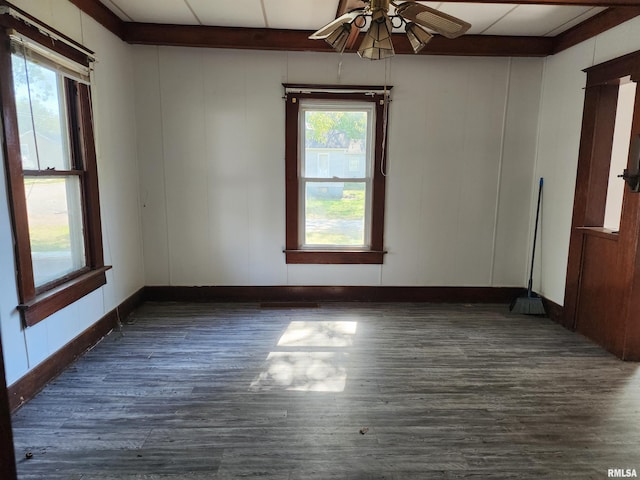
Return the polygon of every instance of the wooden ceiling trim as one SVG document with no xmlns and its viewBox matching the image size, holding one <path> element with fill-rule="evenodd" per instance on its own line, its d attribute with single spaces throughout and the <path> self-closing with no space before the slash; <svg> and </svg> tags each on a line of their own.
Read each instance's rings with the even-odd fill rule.
<svg viewBox="0 0 640 480">
<path fill-rule="evenodd" d="M 99 0 L 69 0 L 75 5 L 120 38 L 130 43 L 141 44 L 249 49 L 328 52 L 333 51 L 325 42 L 307 39 L 310 32 L 294 30 L 251 29 L 247 28 L 169 25 L 128 22 L 123 21 Z M 466 35 L 453 41 L 436 36 L 421 53 L 429 55 L 542 56 L 551 55 L 566 49 L 640 15 L 638 0 L 447 0 L 452 2 L 483 3 L 609 6 L 618 6 L 605 10 L 555 37 L 534 37 Z M 363 5 L 362 0 L 340 0 L 336 16 Z M 414 54 L 407 47 L 406 37 L 400 34 L 397 40 L 394 34 L 394 43 L 398 54 Z M 349 51 L 353 51 L 358 39 L 355 35 Z"/>
<path fill-rule="evenodd" d="M 325 42 L 307 39 L 312 32 L 296 30 L 234 27 L 220 27 L 158 24 L 127 22 L 125 26 L 125 41 L 132 44 L 137 44 L 221 48 L 267 50 L 310 51 L 330 52 L 335 50 Z"/>
<path fill-rule="evenodd" d="M 550 55 L 553 47 L 553 37 L 470 35 L 464 35 L 455 39 L 449 39 L 436 34 L 431 41 L 419 53 L 419 55 L 483 56 L 542 57 Z M 406 35 L 398 34 L 398 38 L 394 37 L 393 42 L 397 53 L 401 53 L 414 55 Z M 399 48 L 403 51 L 398 52 Z"/>
<path fill-rule="evenodd" d="M 123 40 L 125 27 L 125 22 L 122 20 L 99 0 L 68 0 L 73 4 L 117 36 Z"/>
<path fill-rule="evenodd" d="M 601 12 L 579 24 L 554 37 L 554 45 L 552 54 L 558 53 L 608 30 L 633 18 L 640 15 L 640 7 L 636 6 L 633 8 L 610 8 Z"/>
<path fill-rule="evenodd" d="M 253 28 L 192 26 L 138 23 L 125 23 L 125 41 L 136 44 L 182 46 L 216 48 L 326 52 L 335 52 L 326 42 L 308 39 L 310 31 Z M 475 35 L 466 35 L 453 40 L 436 35 L 420 54 L 433 55 L 476 56 L 533 56 L 537 57 L 549 55 L 553 47 L 553 39 L 548 37 L 518 37 Z M 405 34 L 393 34 L 393 41 L 396 54 L 414 54 Z"/>
</svg>

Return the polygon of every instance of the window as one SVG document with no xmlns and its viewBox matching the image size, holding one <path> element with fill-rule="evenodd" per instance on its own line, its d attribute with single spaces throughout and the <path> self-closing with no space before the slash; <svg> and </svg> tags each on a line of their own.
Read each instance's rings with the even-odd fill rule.
<svg viewBox="0 0 640 480">
<path fill-rule="evenodd" d="M 383 263 L 384 194 L 385 190 L 384 158 L 388 93 L 381 88 L 365 87 L 346 91 L 323 87 L 322 91 L 314 92 L 304 86 L 286 85 L 286 206 L 287 230 L 285 251 L 287 263 Z"/>
<path fill-rule="evenodd" d="M 12 211 L 20 303 L 18 307 L 27 326 L 34 324 L 106 283 L 102 249 L 96 161 L 94 147 L 89 80 L 89 53 L 76 48 L 70 40 L 43 38 L 39 31 L 11 17 L 10 21 L 16 30 L 4 30 L 5 40 L 0 48 L 0 90 L 5 140 L 4 151 Z"/>
</svg>

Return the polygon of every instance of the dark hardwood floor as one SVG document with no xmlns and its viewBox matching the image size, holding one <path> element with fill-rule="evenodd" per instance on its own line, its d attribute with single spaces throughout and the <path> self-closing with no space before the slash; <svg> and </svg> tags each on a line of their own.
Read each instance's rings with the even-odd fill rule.
<svg viewBox="0 0 640 480">
<path fill-rule="evenodd" d="M 578 334 L 569 332 L 546 318 L 510 315 L 505 306 L 413 304 L 323 304 L 318 308 L 261 308 L 256 304 L 203 304 L 147 303 L 130 316 L 120 332 L 113 332 L 12 417 L 19 479 L 254 479 L 277 480 L 388 479 L 606 479 L 610 468 L 640 469 L 640 365 L 621 362 Z"/>
</svg>

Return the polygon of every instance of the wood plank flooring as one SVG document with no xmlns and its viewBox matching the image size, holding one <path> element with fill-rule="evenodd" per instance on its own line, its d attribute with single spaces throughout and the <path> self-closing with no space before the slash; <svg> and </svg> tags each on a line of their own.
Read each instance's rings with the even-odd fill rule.
<svg viewBox="0 0 640 480">
<path fill-rule="evenodd" d="M 634 468 L 640 473 L 640 365 L 620 361 L 579 335 L 568 331 L 545 318 L 512 315 L 500 305 L 374 304 L 321 304 L 319 308 L 260 309 L 258 304 L 146 303 L 126 320 L 121 332 L 113 332 L 14 415 L 13 422 L 19 480 L 198 479 L 332 480 L 495 479 L 605 479 L 610 468 Z"/>
</svg>

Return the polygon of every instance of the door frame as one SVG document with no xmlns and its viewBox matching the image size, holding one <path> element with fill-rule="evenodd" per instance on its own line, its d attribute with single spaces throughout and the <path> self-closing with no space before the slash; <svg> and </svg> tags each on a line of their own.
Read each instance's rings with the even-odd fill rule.
<svg viewBox="0 0 640 480">
<path fill-rule="evenodd" d="M 640 230 L 640 194 L 633 194 L 625 187 L 619 233 L 608 231 L 603 228 L 619 87 L 626 77 L 637 83 L 640 79 L 640 50 L 586 69 L 587 76 L 571 230 L 565 292 L 564 311 L 560 322 L 567 328 L 580 331 L 622 358 L 640 360 L 640 323 L 633 317 L 640 305 L 640 255 L 638 237 Z M 582 330 L 579 313 L 582 272 L 586 254 L 585 243 L 588 238 L 596 235 L 616 242 L 617 255 L 601 282 L 617 292 L 617 301 L 604 302 L 598 315 L 602 315 L 602 328 L 612 330 L 606 333 L 616 341 L 605 341 L 601 338 L 594 338 L 591 332 Z M 631 137 L 640 134 L 640 87 L 635 98 Z M 632 169 L 638 167 L 627 165 Z"/>
</svg>

